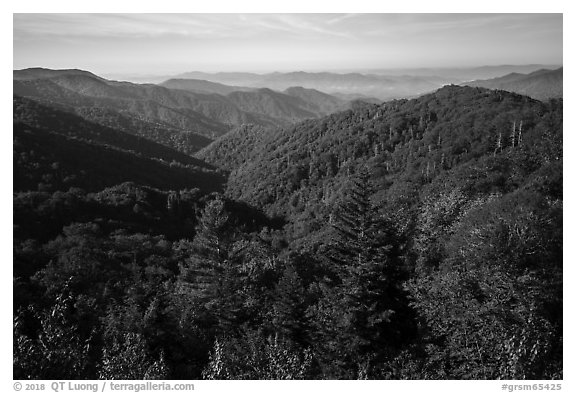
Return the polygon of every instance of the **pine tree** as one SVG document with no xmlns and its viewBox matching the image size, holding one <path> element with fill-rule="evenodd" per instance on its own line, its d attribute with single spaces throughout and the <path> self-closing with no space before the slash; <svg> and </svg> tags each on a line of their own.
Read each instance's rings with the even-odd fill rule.
<svg viewBox="0 0 576 393">
<path fill-rule="evenodd" d="M 218 198 L 207 203 L 198 220 L 195 237 L 193 241 L 193 251 L 186 262 L 181 268 L 181 276 L 195 294 L 199 297 L 208 301 L 218 297 L 222 289 L 226 270 L 228 245 L 230 241 L 229 224 L 229 218 L 222 199 Z"/>
<path fill-rule="evenodd" d="M 195 245 L 199 248 L 202 253 L 215 260 L 220 260 L 225 259 L 225 247 L 228 229 L 229 216 L 225 209 L 224 202 L 220 197 L 207 203 L 199 219 L 196 236 L 194 240 Z"/>
<path fill-rule="evenodd" d="M 221 333 L 225 334 L 238 327 L 242 311 L 242 286 L 245 279 L 245 274 L 241 272 L 232 255 L 234 232 L 224 201 L 221 197 L 217 198 L 207 203 L 198 221 L 197 232 L 193 242 L 198 253 L 191 256 L 187 268 L 186 276 L 191 278 L 192 288 L 197 291 L 196 295 L 204 301 L 204 305 L 217 321 L 217 330 Z"/>
<path fill-rule="evenodd" d="M 345 200 L 339 204 L 333 215 L 333 222 L 332 226 L 334 233 L 333 243 L 329 257 L 333 263 L 334 269 L 342 279 L 347 277 L 347 269 L 353 261 L 360 263 L 374 251 L 369 245 L 369 235 L 374 223 L 374 217 L 370 200 L 371 189 L 367 171 L 362 171 L 352 182 L 345 196 Z"/>
<path fill-rule="evenodd" d="M 402 335 L 412 329 L 404 329 L 400 324 L 411 326 L 412 320 L 402 320 L 406 315 L 407 303 L 402 286 L 402 270 L 394 252 L 394 237 L 389 225 L 381 217 L 376 208 L 370 201 L 371 187 L 368 171 L 363 170 L 354 180 L 345 200 L 339 207 L 334 222 L 335 239 L 330 257 L 337 269 L 341 280 L 339 290 L 342 297 L 342 313 L 347 321 L 346 328 L 342 338 L 348 342 L 349 350 L 353 352 L 357 358 L 362 359 L 368 355 L 375 358 L 382 358 L 386 356 L 388 348 L 393 347 L 402 341 Z"/>
</svg>

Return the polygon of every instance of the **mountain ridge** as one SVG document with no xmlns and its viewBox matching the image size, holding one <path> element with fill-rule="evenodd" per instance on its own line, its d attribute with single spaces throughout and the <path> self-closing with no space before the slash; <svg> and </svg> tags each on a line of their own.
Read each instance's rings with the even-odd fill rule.
<svg viewBox="0 0 576 393">
<path fill-rule="evenodd" d="M 561 98 L 563 94 L 563 67 L 553 70 L 543 69 L 532 72 L 528 74 L 512 73 L 497 78 L 485 80 L 478 80 L 465 83 L 466 85 L 471 86 L 481 87 L 504 90 L 530 96 L 537 99 L 544 100 L 552 98 Z"/>
<path fill-rule="evenodd" d="M 250 91 L 254 89 L 238 86 L 232 86 L 200 79 L 194 79 L 172 78 L 174 79 L 169 79 L 159 84 L 161 86 L 173 89 L 187 90 L 202 93 L 213 93 L 222 95 L 226 95 L 235 91 Z"/>
</svg>

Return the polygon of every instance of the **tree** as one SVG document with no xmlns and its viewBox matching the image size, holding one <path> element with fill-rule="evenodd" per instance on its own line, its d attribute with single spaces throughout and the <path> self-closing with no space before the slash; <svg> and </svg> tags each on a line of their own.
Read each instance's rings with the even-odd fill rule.
<svg viewBox="0 0 576 393">
<path fill-rule="evenodd" d="M 332 261 L 334 269 L 343 281 L 347 277 L 354 265 L 360 265 L 382 251 L 381 246 L 377 243 L 375 238 L 377 221 L 377 215 L 370 201 L 371 189 L 367 171 L 362 171 L 357 178 L 353 178 L 345 194 L 344 200 L 340 202 L 332 216 L 332 225 L 333 233 L 331 247 L 328 257 Z"/>
<path fill-rule="evenodd" d="M 297 342 L 302 343 L 306 338 L 308 329 L 306 311 L 307 306 L 306 297 L 306 292 L 298 273 L 292 264 L 288 264 L 285 269 L 283 274 L 275 288 L 275 301 L 273 307 L 273 314 L 272 323 L 281 334 L 285 337 L 289 337 Z"/>
<path fill-rule="evenodd" d="M 219 196 L 207 203 L 200 216 L 196 235 L 193 242 L 194 250 L 185 263 L 181 268 L 181 278 L 185 278 L 194 294 L 203 302 L 204 306 L 217 319 L 217 329 L 222 332 L 237 327 L 237 320 L 242 307 L 242 287 L 244 274 L 234 257 L 234 245 L 233 241 L 234 233 L 229 214 L 226 210 L 224 200 Z"/>
<path fill-rule="evenodd" d="M 338 312 L 344 321 L 344 328 L 338 340 L 344 341 L 351 356 L 359 364 L 368 361 L 380 362 L 389 357 L 396 348 L 406 342 L 413 332 L 413 323 L 404 290 L 402 289 L 403 273 L 398 259 L 394 253 L 394 238 L 390 232 L 390 225 L 383 220 L 377 209 L 370 201 L 371 189 L 369 174 L 362 170 L 352 184 L 336 213 L 334 221 L 334 240 L 330 255 L 339 273 L 340 281 L 335 290 L 341 295 Z"/>
<path fill-rule="evenodd" d="M 193 241 L 191 249 L 187 250 L 188 258 L 180 265 L 180 275 L 181 281 L 188 284 L 189 288 L 202 298 L 207 299 L 216 297 L 222 282 L 222 276 L 224 272 L 228 249 L 227 245 L 229 228 L 228 224 L 229 216 L 224 207 L 224 202 L 220 197 L 208 202 L 200 215 L 196 229 L 196 235 Z"/>
<path fill-rule="evenodd" d="M 226 241 L 229 234 L 229 216 L 225 209 L 225 202 L 220 196 L 207 203 L 200 216 L 194 241 L 195 244 L 204 255 L 214 260 L 222 260 L 226 258 Z"/>
</svg>

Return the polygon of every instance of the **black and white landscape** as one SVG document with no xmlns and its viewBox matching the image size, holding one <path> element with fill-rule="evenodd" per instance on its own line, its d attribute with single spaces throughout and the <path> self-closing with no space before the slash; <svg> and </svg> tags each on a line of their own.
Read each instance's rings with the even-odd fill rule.
<svg viewBox="0 0 576 393">
<path fill-rule="evenodd" d="M 563 378 L 563 86 L 561 14 L 313 14 L 204 15 L 200 14 L 14 14 L 13 129 L 13 379 L 187 379 L 511 379 L 550 380 Z"/>
</svg>

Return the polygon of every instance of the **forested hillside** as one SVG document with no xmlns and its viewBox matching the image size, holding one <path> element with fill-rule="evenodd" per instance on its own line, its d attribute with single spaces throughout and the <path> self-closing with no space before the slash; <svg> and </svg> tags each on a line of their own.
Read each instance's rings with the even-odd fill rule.
<svg viewBox="0 0 576 393">
<path fill-rule="evenodd" d="M 277 128 L 256 124 L 239 125 L 191 157 L 147 140 L 146 132 L 135 135 L 19 98 L 14 101 L 14 379 L 557 379 L 563 378 L 562 221 L 563 202 L 562 99 L 543 102 L 512 93 L 470 87 L 448 86 L 420 98 L 359 105 L 346 111 Z M 269 105 L 256 99 L 248 101 L 253 108 Z M 311 92 L 290 89 L 294 99 Z"/>
<path fill-rule="evenodd" d="M 336 112 L 345 110 L 350 108 L 351 104 L 347 101 L 314 89 L 308 89 L 297 86 L 293 86 L 284 91 L 285 94 L 302 99 L 312 111 L 326 115 Z"/>
<path fill-rule="evenodd" d="M 106 121 L 96 122 L 88 121 L 83 117 L 39 103 L 35 101 L 14 95 L 13 102 L 13 115 L 15 123 L 36 127 L 72 138 L 84 140 L 92 143 L 109 146 L 128 151 L 135 151 L 149 158 L 157 158 L 168 162 L 173 161 L 207 167 L 205 163 L 190 156 L 155 142 L 156 135 L 142 132 L 139 137 L 123 130 L 126 128 L 132 128 L 133 122 L 123 124 L 123 127 L 113 128 L 122 122 L 119 122 L 120 117 L 115 117 L 108 113 L 102 115 L 102 117 L 108 119 L 110 126 L 100 125 Z M 197 143 L 204 145 L 210 143 L 209 139 L 198 136 L 188 144 L 193 145 Z M 185 143 L 189 140 L 185 139 L 180 142 Z M 163 134 L 168 132 L 164 129 Z M 96 116 L 93 111 L 92 116 Z"/>
<path fill-rule="evenodd" d="M 558 129 L 561 122 L 561 103 L 555 102 L 548 104 L 510 93 L 455 86 L 448 86 L 435 93 L 413 100 L 390 101 L 381 105 L 365 105 L 357 110 L 344 112 L 327 117 L 319 121 L 306 121 L 295 126 L 264 132 L 258 127 L 237 129 L 199 152 L 198 156 L 215 165 L 234 171 L 228 181 L 228 194 L 267 209 L 270 214 L 292 215 L 294 211 L 290 199 L 301 198 L 304 203 L 317 205 L 320 211 L 331 209 L 340 184 L 361 167 L 367 167 L 373 175 L 381 199 L 387 197 L 382 193 L 401 184 L 420 190 L 439 176 L 445 176 L 468 164 L 494 160 L 503 152 L 514 151 L 532 141 L 534 133 L 551 133 L 549 121 Z M 326 187 L 333 197 L 323 194 Z M 233 163 L 246 163 L 239 166 Z"/>
<path fill-rule="evenodd" d="M 13 101 L 14 133 L 14 191 L 39 190 L 66 190 L 70 187 L 80 187 L 91 190 L 95 190 L 127 181 L 135 181 L 141 184 L 151 185 L 165 189 L 180 187 L 204 185 L 208 189 L 219 190 L 225 180 L 214 168 L 204 162 L 152 141 L 111 128 L 87 121 L 78 116 L 42 105 L 30 100 L 15 96 Z"/>
<path fill-rule="evenodd" d="M 300 98 L 284 94 L 265 88 L 249 92 L 237 91 L 230 93 L 227 97 L 241 109 L 247 112 L 263 114 L 276 118 L 287 119 L 292 123 L 309 118 L 313 118 L 317 115 L 308 109 L 305 101 Z"/>
</svg>

